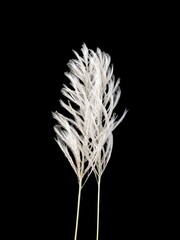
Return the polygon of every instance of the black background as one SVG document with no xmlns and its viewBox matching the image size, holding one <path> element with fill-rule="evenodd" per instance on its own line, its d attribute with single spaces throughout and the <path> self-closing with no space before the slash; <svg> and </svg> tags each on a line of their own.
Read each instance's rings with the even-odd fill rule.
<svg viewBox="0 0 180 240">
<path fill-rule="evenodd" d="M 105 9 L 95 7 L 85 7 L 74 10 L 71 4 L 70 9 L 64 6 L 51 8 L 44 6 L 26 7 L 23 12 L 17 13 L 9 23 L 9 36 L 7 40 L 9 54 L 12 65 L 13 80 L 9 92 L 10 99 L 12 104 L 10 109 L 13 116 L 12 152 L 17 154 L 16 160 L 9 164 L 9 168 L 12 172 L 10 184 L 10 198 L 8 199 L 10 212 L 8 221 L 12 222 L 12 231 L 14 235 L 24 239 L 31 237 L 68 240 L 73 239 L 75 223 L 78 186 L 77 179 L 67 160 L 54 140 L 55 134 L 52 128 L 56 122 L 52 117 L 52 111 L 61 110 L 58 100 L 62 97 L 60 92 L 62 85 L 69 80 L 63 74 L 68 70 L 67 63 L 70 59 L 74 58 L 73 49 L 80 53 L 81 45 L 85 42 L 88 47 L 94 50 L 98 47 L 102 50 L 110 54 L 114 68 L 116 78 L 120 77 L 122 94 L 120 101 L 115 111 L 120 117 L 126 107 L 130 110 L 124 120 L 114 132 L 114 144 L 112 156 L 102 179 L 100 221 L 100 240 L 127 239 L 134 237 L 141 239 L 154 236 L 156 232 L 164 231 L 162 224 L 162 219 L 167 213 L 163 211 L 164 203 L 161 195 L 165 187 L 162 180 L 163 168 L 161 162 L 161 153 L 158 141 L 160 133 L 160 123 L 157 116 L 161 103 L 157 103 L 158 86 L 162 83 L 158 75 L 161 67 L 158 61 L 161 51 L 159 34 L 162 29 L 154 23 L 154 18 L 159 15 L 155 11 L 153 16 L 146 8 L 143 12 L 139 10 L 139 6 L 135 6 L 137 11 L 132 8 L 108 5 Z M 96 205 L 97 185 L 93 174 L 83 188 L 81 205 L 78 236 L 79 240 L 95 239 L 96 225 Z M 15 140 L 13 136 L 17 136 Z"/>
</svg>

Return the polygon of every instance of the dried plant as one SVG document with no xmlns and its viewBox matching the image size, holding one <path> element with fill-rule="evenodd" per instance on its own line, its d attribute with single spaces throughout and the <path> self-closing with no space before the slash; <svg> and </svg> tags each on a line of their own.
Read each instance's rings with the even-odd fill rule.
<svg viewBox="0 0 180 240">
<path fill-rule="evenodd" d="M 79 215 L 81 192 L 82 189 L 93 170 L 98 184 L 97 217 L 97 230 L 96 239 L 98 240 L 99 230 L 100 189 L 101 178 L 110 158 L 113 145 L 113 137 L 112 132 L 124 118 L 128 110 L 125 110 L 121 118 L 116 121 L 117 117 L 113 111 L 119 101 L 120 95 L 120 88 L 119 86 L 120 80 L 115 81 L 115 78 L 113 74 L 113 68 L 110 64 L 110 56 L 99 49 L 95 52 L 87 48 L 85 44 L 82 45 L 82 58 L 77 52 L 73 51 L 78 59 L 70 60 L 69 64 L 70 72 L 64 74 L 69 78 L 71 87 L 64 85 L 61 93 L 68 99 L 68 104 L 60 100 L 61 105 L 73 116 L 70 118 L 65 116 L 57 112 L 53 113 L 53 117 L 58 121 L 58 125 L 54 127 L 57 137 L 56 141 L 67 158 L 77 176 L 79 185 L 76 222 L 74 240 L 77 240 L 77 235 Z"/>
</svg>

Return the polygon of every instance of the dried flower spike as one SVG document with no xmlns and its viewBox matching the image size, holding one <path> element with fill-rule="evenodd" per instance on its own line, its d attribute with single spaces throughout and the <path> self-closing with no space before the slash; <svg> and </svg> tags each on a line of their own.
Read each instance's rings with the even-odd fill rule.
<svg viewBox="0 0 180 240">
<path fill-rule="evenodd" d="M 116 116 L 113 112 L 120 98 L 120 93 L 119 80 L 115 81 L 115 78 L 113 74 L 113 69 L 110 65 L 110 56 L 99 49 L 95 52 L 87 48 L 85 44 L 82 45 L 82 58 L 77 52 L 73 51 L 78 59 L 70 60 L 68 64 L 70 72 L 64 74 L 69 78 L 71 87 L 65 85 L 62 89 L 62 94 L 68 99 L 67 103 L 60 100 L 61 105 L 71 114 L 71 118 L 65 116 L 57 112 L 53 113 L 53 117 L 58 121 L 58 125 L 54 127 L 57 137 L 56 141 L 64 153 L 77 176 L 79 185 L 76 222 L 74 240 L 77 240 L 77 235 L 79 215 L 81 192 L 82 189 L 93 170 L 96 177 L 98 184 L 97 219 L 97 234 L 96 239 L 98 239 L 99 231 L 99 217 L 100 195 L 100 189 L 101 177 L 105 169 L 110 158 L 113 144 L 113 139 L 112 132 L 124 118 L 128 110 L 126 110 L 120 119 L 116 120 Z"/>
</svg>

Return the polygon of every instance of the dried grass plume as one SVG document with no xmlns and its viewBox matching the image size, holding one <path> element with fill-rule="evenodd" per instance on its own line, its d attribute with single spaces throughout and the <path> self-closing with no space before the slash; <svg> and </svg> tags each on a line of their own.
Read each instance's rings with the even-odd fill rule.
<svg viewBox="0 0 180 240">
<path fill-rule="evenodd" d="M 63 108 L 71 114 L 70 118 L 58 112 L 53 113 L 53 117 L 57 120 L 58 124 L 54 128 L 57 137 L 56 140 L 59 146 L 68 160 L 78 179 L 79 188 L 76 227 L 74 240 L 77 238 L 77 233 L 81 190 L 87 180 L 92 172 L 93 171 L 100 186 L 100 179 L 109 161 L 111 155 L 113 144 L 113 137 L 112 132 L 120 123 L 124 118 L 127 112 L 126 109 L 119 120 L 114 112 L 114 110 L 120 98 L 121 92 L 119 85 L 120 79 L 116 81 L 113 72 L 113 68 L 110 64 L 110 57 L 107 53 L 103 52 L 98 48 L 96 52 L 87 48 L 87 46 L 83 43 L 82 50 L 82 57 L 75 50 L 74 52 L 77 58 L 69 61 L 68 66 L 70 71 L 65 73 L 70 82 L 70 86 L 64 85 L 62 89 L 62 94 L 66 97 L 67 102 L 60 100 L 60 103 Z M 99 228 L 99 219 L 98 224 L 97 228 Z"/>
</svg>

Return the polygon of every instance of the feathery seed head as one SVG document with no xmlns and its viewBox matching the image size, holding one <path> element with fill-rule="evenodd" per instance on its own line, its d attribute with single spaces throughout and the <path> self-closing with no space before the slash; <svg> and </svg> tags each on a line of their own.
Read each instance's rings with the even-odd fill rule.
<svg viewBox="0 0 180 240">
<path fill-rule="evenodd" d="M 110 64 L 110 56 L 98 48 L 96 52 L 89 50 L 84 43 L 82 46 L 82 58 L 78 53 L 74 51 L 77 59 L 69 61 L 68 66 L 70 71 L 64 74 L 69 78 L 72 89 L 65 85 L 62 90 L 62 94 L 68 99 L 68 103 L 60 101 L 61 105 L 72 115 L 71 119 L 57 112 L 53 113 L 53 117 L 58 121 L 58 125 L 54 127 L 57 137 L 56 141 L 64 153 L 76 174 L 79 182 L 86 182 L 92 171 L 94 171 L 96 178 L 101 177 L 106 167 L 111 155 L 113 144 L 113 137 L 112 132 L 124 118 L 128 110 L 125 110 L 121 118 L 116 121 L 113 111 L 119 101 L 121 93 L 119 85 L 120 80 L 115 81 L 115 78 L 113 74 L 113 68 Z"/>
</svg>

